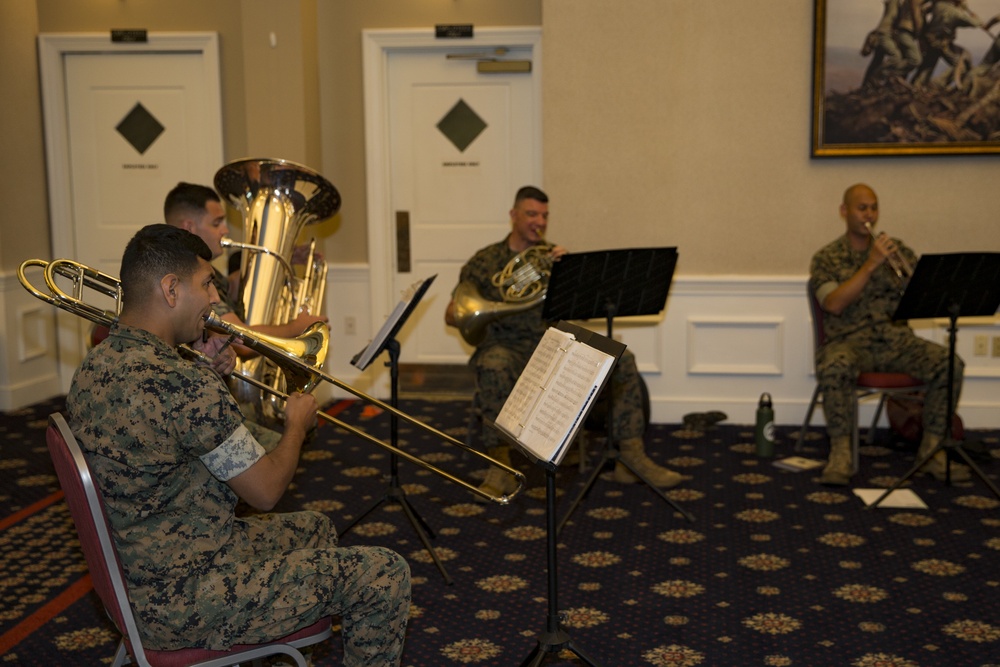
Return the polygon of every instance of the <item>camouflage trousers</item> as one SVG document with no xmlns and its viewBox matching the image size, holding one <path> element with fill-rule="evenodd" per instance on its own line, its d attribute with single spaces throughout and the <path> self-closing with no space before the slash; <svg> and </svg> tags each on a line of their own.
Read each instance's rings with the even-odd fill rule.
<svg viewBox="0 0 1000 667">
<path fill-rule="evenodd" d="M 483 420 L 482 431 L 482 444 L 486 451 L 502 444 L 496 430 L 488 423 L 495 420 L 524 369 L 534 349 L 527 351 L 519 351 L 503 346 L 495 345 L 477 351 L 470 362 L 474 365 L 476 372 L 476 393 L 474 399 L 474 408 Z M 629 438 L 642 438 L 645 428 L 645 419 L 640 378 L 633 354 L 626 349 L 616 366 L 609 383 L 612 399 L 612 435 L 616 442 Z"/>
<path fill-rule="evenodd" d="M 891 339 L 867 338 L 863 340 L 834 342 L 826 345 L 816 353 L 816 370 L 827 426 L 828 435 L 832 438 L 852 435 L 855 421 L 856 392 L 855 387 L 860 372 L 899 372 L 908 374 L 922 381 L 927 387 L 924 400 L 923 419 L 924 432 L 943 437 L 946 423 L 948 384 L 948 348 L 909 333 L 906 337 L 895 336 Z M 964 365 L 961 359 L 955 358 L 953 404 L 957 405 L 961 389 Z"/>
<path fill-rule="evenodd" d="M 236 546 L 226 556 L 237 559 L 221 565 L 207 577 L 198 577 L 196 596 L 184 619 L 175 619 L 182 637 L 185 624 L 204 624 L 209 634 L 202 642 L 218 647 L 240 643 L 261 643 L 285 635 L 330 616 L 341 616 L 345 666 L 399 666 L 410 605 L 410 583 L 408 563 L 393 551 L 379 547 L 338 547 L 336 531 L 327 516 L 314 512 L 298 512 L 237 519 L 234 532 Z M 170 587 L 163 587 L 163 594 L 175 595 Z"/>
</svg>

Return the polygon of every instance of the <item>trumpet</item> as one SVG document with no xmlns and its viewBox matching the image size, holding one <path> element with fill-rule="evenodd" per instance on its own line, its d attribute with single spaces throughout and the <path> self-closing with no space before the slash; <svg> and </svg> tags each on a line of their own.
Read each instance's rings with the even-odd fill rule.
<svg viewBox="0 0 1000 667">
<path fill-rule="evenodd" d="M 451 481 L 488 500 L 507 505 L 523 488 L 527 479 L 522 472 L 487 455 L 390 405 L 352 387 L 304 361 L 301 356 L 308 357 L 315 348 L 310 329 L 296 339 L 284 339 L 266 335 L 227 322 L 210 313 L 205 319 L 206 328 L 214 332 L 240 338 L 242 343 L 285 370 L 288 383 L 293 391 L 307 391 L 321 381 L 327 381 L 369 403 L 428 432 L 447 443 L 456 446 L 513 476 L 518 485 L 510 494 L 495 496 L 416 456 L 321 411 L 317 411 L 317 417 Z M 120 315 L 122 290 L 119 279 L 67 258 L 54 260 L 28 259 L 18 266 L 18 278 L 24 288 L 37 298 L 66 311 L 106 326 L 114 325 Z M 85 286 L 114 299 L 115 309 L 111 310 L 92 305 L 82 299 Z M 287 394 L 254 378 L 234 373 L 233 376 L 281 399 L 287 398 Z M 43 291 L 30 282 L 26 272 L 31 266 L 43 269 L 47 291 Z M 72 296 L 56 284 L 57 275 L 70 279 L 74 286 Z M 183 345 L 181 350 L 189 356 L 206 360 L 205 355 Z"/>
<path fill-rule="evenodd" d="M 897 251 L 895 251 L 887 256 L 887 262 L 902 283 L 907 282 L 913 274 L 913 270 L 909 263 L 903 255 Z M 873 241 L 877 240 L 879 236 L 874 231 L 871 224 L 865 221 L 864 225 L 869 232 Z"/>
</svg>

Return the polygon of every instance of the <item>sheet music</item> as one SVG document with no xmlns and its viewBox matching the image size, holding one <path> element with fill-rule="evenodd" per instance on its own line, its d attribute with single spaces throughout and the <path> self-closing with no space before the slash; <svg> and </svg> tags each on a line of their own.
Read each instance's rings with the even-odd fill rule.
<svg viewBox="0 0 1000 667">
<path fill-rule="evenodd" d="M 351 363 L 362 370 L 366 368 L 374 358 L 382 351 L 387 340 L 396 333 L 395 329 L 402 324 L 402 320 L 409 309 L 415 306 L 436 276 L 436 274 L 425 280 L 419 281 L 414 283 L 402 293 L 400 300 L 392 312 L 366 348 L 360 352 L 352 359 Z"/>
<path fill-rule="evenodd" d="M 570 333 L 550 328 L 543 337 L 502 410 L 495 423 L 537 458 L 546 461 L 557 461 L 578 429 L 583 417 L 595 399 L 597 391 L 615 363 L 615 357 L 579 341 Z"/>
<path fill-rule="evenodd" d="M 526 423 L 537 407 L 556 367 L 555 360 L 557 356 L 566 354 L 565 348 L 574 340 L 571 334 L 550 328 L 542 338 L 506 402 L 503 410 L 497 419 L 497 423 L 505 428 L 516 437 L 520 436 Z"/>
</svg>

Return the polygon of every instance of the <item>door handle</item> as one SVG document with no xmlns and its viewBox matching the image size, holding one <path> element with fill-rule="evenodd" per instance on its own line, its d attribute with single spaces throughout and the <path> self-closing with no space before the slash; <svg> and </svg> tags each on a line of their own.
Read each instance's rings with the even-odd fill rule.
<svg viewBox="0 0 1000 667">
<path fill-rule="evenodd" d="M 397 271 L 400 273 L 409 273 L 411 269 L 410 235 L 409 222 L 409 211 L 397 211 L 395 215 L 396 217 L 396 255 Z"/>
</svg>

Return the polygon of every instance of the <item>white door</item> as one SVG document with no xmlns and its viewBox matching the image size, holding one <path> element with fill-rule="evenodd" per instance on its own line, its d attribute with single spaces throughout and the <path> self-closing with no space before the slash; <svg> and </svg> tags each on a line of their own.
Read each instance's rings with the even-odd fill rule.
<svg viewBox="0 0 1000 667">
<path fill-rule="evenodd" d="M 72 206 L 74 213 L 75 259 L 116 275 L 125 243 L 142 225 L 163 222 L 163 202 L 166 194 L 181 180 L 211 185 L 214 173 L 222 165 L 212 140 L 218 138 L 218 126 L 206 127 L 202 120 L 203 80 L 200 76 L 201 63 L 198 54 L 154 54 L 127 55 L 93 54 L 73 55 L 66 58 L 67 100 L 71 162 Z"/>
<path fill-rule="evenodd" d="M 218 81 L 217 41 L 214 34 L 169 38 L 173 44 L 161 44 L 151 35 L 150 44 L 116 52 L 104 44 L 67 43 L 64 36 L 41 37 L 43 85 L 46 91 L 45 107 L 54 256 L 73 259 L 117 277 L 122 251 L 129 238 L 143 225 L 163 221 L 162 206 L 166 193 L 181 180 L 211 185 L 214 173 L 222 164 L 221 108 Z M 65 389 L 85 350 L 90 323 L 73 316 L 60 316 L 60 377 Z M 86 301 L 111 307 L 92 291 L 85 294 Z"/>
<path fill-rule="evenodd" d="M 503 237 L 509 229 L 508 213 L 517 187 L 527 184 L 541 185 L 541 122 L 539 33 L 513 35 L 497 31 L 482 43 L 450 42 L 385 50 L 385 96 L 388 168 L 383 218 L 370 220 L 370 253 L 373 282 L 373 322 L 376 327 L 408 287 L 432 275 L 438 276 L 399 335 L 402 361 L 409 363 L 465 363 L 472 351 L 455 330 L 444 325 L 444 311 L 463 264 L 476 250 Z M 474 56 L 494 54 L 499 43 L 505 51 L 501 58 L 508 61 L 532 61 L 532 72 L 480 73 Z M 388 296 L 379 303 L 378 275 L 388 276 Z M 379 174 L 369 171 L 369 188 L 379 193 Z"/>
</svg>

